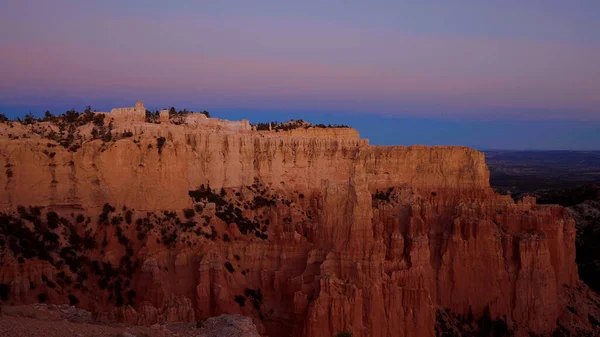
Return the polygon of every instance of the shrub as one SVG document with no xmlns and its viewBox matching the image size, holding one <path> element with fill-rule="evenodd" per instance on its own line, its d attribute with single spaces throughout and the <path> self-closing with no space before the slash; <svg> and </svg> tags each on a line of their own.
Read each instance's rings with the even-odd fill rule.
<svg viewBox="0 0 600 337">
<path fill-rule="evenodd" d="M 235 271 L 234 267 L 232 265 L 228 260 L 224 265 L 227 270 L 231 273 L 234 273 Z"/>
<path fill-rule="evenodd" d="M 159 124 L 159 111 L 151 112 L 153 111 L 146 110 L 145 115 L 146 116 L 145 121 L 148 123 L 152 123 Z"/>
<path fill-rule="evenodd" d="M 37 297 L 39 303 L 45 303 L 47 299 L 47 294 L 45 293 L 39 293 Z"/>
<path fill-rule="evenodd" d="M 128 298 L 128 303 L 129 305 L 133 305 L 133 302 L 136 296 L 136 292 L 134 290 L 130 290 L 126 292 L 127 300 Z"/>
<path fill-rule="evenodd" d="M 261 306 L 259 302 L 258 302 L 254 297 L 251 301 L 254 308 L 258 311 L 260 311 L 260 306 Z"/>
<path fill-rule="evenodd" d="M 54 115 L 48 110 L 47 109 L 44 115 L 43 121 L 53 121 L 54 119 Z"/>
<path fill-rule="evenodd" d="M 108 233 L 104 232 L 104 235 L 102 243 L 102 247 L 105 248 L 108 244 L 107 234 Z"/>
<path fill-rule="evenodd" d="M 22 124 L 27 125 L 33 124 L 36 120 L 34 115 L 30 112 L 25 116 L 25 117 L 23 121 L 22 120 Z"/>
<path fill-rule="evenodd" d="M 5 301 L 8 299 L 8 294 L 9 296 L 10 289 L 9 285 L 5 284 L 0 284 L 0 300 Z"/>
<path fill-rule="evenodd" d="M 244 293 L 246 297 L 251 297 L 256 298 L 256 291 L 254 289 L 246 288 Z"/>
<path fill-rule="evenodd" d="M 58 228 L 59 222 L 59 217 L 57 213 L 53 211 L 49 211 L 46 216 L 47 222 L 49 228 L 54 229 Z"/>
<path fill-rule="evenodd" d="M 158 153 L 160 154 L 162 153 L 162 149 L 164 145 L 166 142 L 166 138 L 164 137 L 160 137 L 157 139 L 157 143 Z"/>
<path fill-rule="evenodd" d="M 234 301 L 238 303 L 240 307 L 244 307 L 245 306 L 246 298 L 242 296 L 238 295 L 236 297 L 235 295 Z"/>
<path fill-rule="evenodd" d="M 481 334 L 486 336 L 491 335 L 492 321 L 489 306 L 486 306 L 484 310 L 483 316 L 481 318 L 478 323 L 479 331 L 480 329 Z"/>
<path fill-rule="evenodd" d="M 127 210 L 125 216 L 125 220 L 127 224 L 131 224 L 132 222 L 132 212 L 131 210 Z"/>
<path fill-rule="evenodd" d="M 112 133 L 109 131 L 107 131 L 104 135 L 102 139 L 104 143 L 112 141 Z"/>
<path fill-rule="evenodd" d="M 111 220 L 111 224 L 117 226 L 115 225 L 119 225 L 121 221 L 120 221 L 119 217 L 115 216 L 113 216 Z"/>
<path fill-rule="evenodd" d="M 99 215 L 98 222 L 100 224 L 107 224 L 108 220 L 108 217 L 110 213 L 115 211 L 115 208 L 108 203 L 106 203 L 103 207 L 102 213 Z"/>
<path fill-rule="evenodd" d="M 68 297 L 70 305 L 74 306 L 78 304 L 80 302 L 78 298 L 72 294 L 69 294 Z"/>
<path fill-rule="evenodd" d="M 376 199 L 384 201 L 390 201 L 390 197 L 389 193 L 386 193 L 382 191 L 377 191 L 375 195 L 372 196 L 373 201 L 374 200 Z"/>
<path fill-rule="evenodd" d="M 99 114 L 94 114 L 93 119 L 93 124 L 98 127 L 103 127 L 104 125 L 105 117 L 106 115 L 102 113 L 97 113 Z"/>
<path fill-rule="evenodd" d="M 188 219 L 190 219 L 194 217 L 195 215 L 195 211 L 192 209 L 184 209 L 184 216 Z"/>
<path fill-rule="evenodd" d="M 352 337 L 352 333 L 347 331 L 341 331 L 336 334 L 336 337 Z"/>
</svg>

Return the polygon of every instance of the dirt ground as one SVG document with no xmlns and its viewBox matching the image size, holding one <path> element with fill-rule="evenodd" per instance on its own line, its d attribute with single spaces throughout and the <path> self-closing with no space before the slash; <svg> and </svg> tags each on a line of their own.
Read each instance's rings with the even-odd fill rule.
<svg viewBox="0 0 600 337">
<path fill-rule="evenodd" d="M 231 336 L 254 336 L 251 330 L 257 331 L 253 324 L 248 325 L 247 318 L 240 316 L 221 316 L 207 320 L 201 328 L 196 328 L 196 323 L 177 323 L 161 325 L 157 324 L 152 326 L 131 326 L 115 323 L 98 323 L 93 320 L 89 312 L 65 305 L 58 306 L 36 305 L 23 306 L 3 306 L 0 321 L 0 336 L 5 337 L 148 337 L 183 337 L 200 336 L 204 337 Z"/>
</svg>

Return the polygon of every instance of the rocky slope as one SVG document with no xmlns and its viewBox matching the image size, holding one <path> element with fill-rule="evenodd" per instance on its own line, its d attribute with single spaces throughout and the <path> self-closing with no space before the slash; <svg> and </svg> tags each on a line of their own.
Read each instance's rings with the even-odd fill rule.
<svg viewBox="0 0 600 337">
<path fill-rule="evenodd" d="M 55 305 L 36 304 L 27 306 L 5 307 L 0 318 L 0 335 L 7 337 L 119 337 L 134 337 L 138 336 L 151 337 L 260 337 L 250 318 L 238 315 L 223 315 L 215 317 L 196 323 L 183 323 L 155 324 L 151 326 L 130 326 L 120 323 L 110 323 L 100 322 L 93 319 L 91 313 L 68 305 Z"/>
<path fill-rule="evenodd" d="M 496 194 L 489 187 L 489 173 L 482 153 L 463 147 L 372 147 L 351 128 L 300 128 L 287 131 L 252 131 L 245 123 L 189 118 L 180 123 L 149 123 L 142 120 L 99 118 L 90 114 L 29 124 L 3 123 L 0 127 L 0 162 L 6 170 L 0 177 L 1 243 L 0 294 L 8 303 L 70 303 L 93 312 L 98 319 L 139 324 L 198 320 L 225 313 L 251 316 L 262 335 L 328 337 L 347 330 L 355 336 L 431 336 L 452 332 L 468 334 L 482 320 L 496 328 L 493 333 L 527 334 L 548 335 L 562 331 L 581 335 L 599 333 L 598 299 L 577 277 L 574 221 L 561 206 L 538 205 L 532 197 L 516 203 L 509 197 Z"/>
</svg>

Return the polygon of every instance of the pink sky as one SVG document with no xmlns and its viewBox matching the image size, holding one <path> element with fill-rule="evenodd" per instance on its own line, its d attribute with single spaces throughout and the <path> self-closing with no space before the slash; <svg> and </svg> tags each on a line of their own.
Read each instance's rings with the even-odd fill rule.
<svg viewBox="0 0 600 337">
<path fill-rule="evenodd" d="M 294 15 L 249 15 L 160 10 L 151 6 L 137 13 L 111 5 L 89 4 L 63 0 L 52 3 L 29 0 L 22 2 L 10 1 L 5 9 L 14 13 L 0 20 L 0 30 L 10 33 L 0 37 L 0 70 L 3 80 L 0 84 L 0 105 L 44 104 L 44 99 L 62 99 L 68 101 L 69 97 L 84 97 L 91 102 L 121 98 L 167 101 L 201 101 L 216 108 L 283 109 L 293 106 L 297 109 L 379 113 L 384 114 L 423 114 L 412 107 L 439 106 L 438 110 L 426 114 L 443 115 L 448 111 L 474 117 L 518 117 L 524 110 L 533 111 L 528 118 L 600 119 L 600 45 L 580 40 L 532 38 L 528 36 L 444 33 L 443 29 L 432 32 L 410 32 L 375 25 L 358 25 L 352 21 L 316 19 Z"/>
</svg>

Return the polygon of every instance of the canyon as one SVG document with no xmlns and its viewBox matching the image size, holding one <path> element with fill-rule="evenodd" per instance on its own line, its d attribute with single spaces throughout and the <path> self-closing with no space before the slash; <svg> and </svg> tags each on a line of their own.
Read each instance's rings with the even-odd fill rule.
<svg viewBox="0 0 600 337">
<path fill-rule="evenodd" d="M 482 152 L 463 147 L 373 146 L 353 128 L 304 126 L 287 130 L 257 130 L 246 121 L 231 122 L 196 114 L 148 118 L 142 105 L 109 113 L 91 112 L 22 123 L 11 121 L 0 123 L 0 164 L 6 171 L 0 175 L 0 297 L 5 303 L 14 305 L 35 303 L 70 304 L 92 312 L 97 320 L 142 325 L 170 322 L 193 322 L 224 314 L 249 316 L 263 336 L 329 337 L 346 331 L 355 337 L 488 335 L 589 336 L 600 335 L 600 299 L 578 277 L 575 261 L 575 221 L 561 205 L 538 205 L 530 196 L 516 203 L 510 196 L 495 193 L 489 185 L 490 174 Z"/>
</svg>

